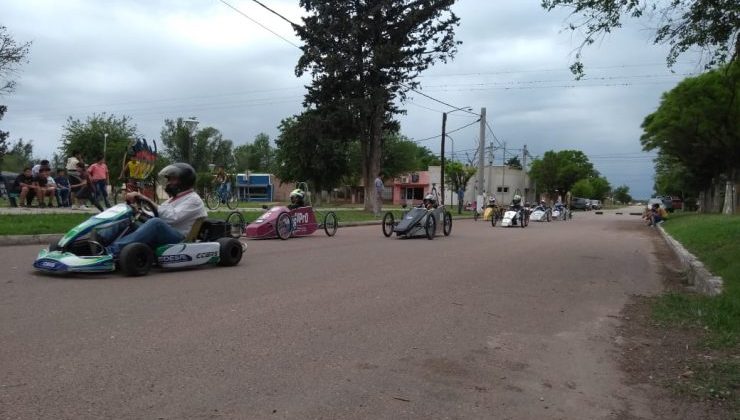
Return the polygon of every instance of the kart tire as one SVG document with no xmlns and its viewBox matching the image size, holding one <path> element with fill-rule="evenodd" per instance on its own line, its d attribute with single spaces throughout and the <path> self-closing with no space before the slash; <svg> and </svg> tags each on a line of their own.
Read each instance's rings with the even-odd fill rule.
<svg viewBox="0 0 740 420">
<path fill-rule="evenodd" d="M 529 222 L 529 215 L 525 215 L 527 216 L 523 216 L 521 225 L 522 227 L 523 228 L 528 226 Z"/>
<path fill-rule="evenodd" d="M 498 211 L 494 210 L 492 214 L 491 215 L 491 226 L 494 227 L 495 227 L 498 220 Z"/>
<path fill-rule="evenodd" d="M 240 261 L 243 254 L 243 249 L 240 241 L 234 238 L 229 238 L 225 237 L 217 240 L 220 246 L 219 255 L 219 260 L 218 265 L 223 266 L 236 266 Z"/>
<path fill-rule="evenodd" d="M 246 224 L 244 218 L 240 212 L 234 211 L 229 214 L 226 219 L 226 222 L 229 227 L 229 233 L 232 238 L 237 238 L 241 237 L 244 233 L 245 228 Z"/>
<path fill-rule="evenodd" d="M 336 234 L 337 229 L 338 225 L 336 213 L 330 211 L 325 215 L 323 224 L 325 232 L 327 236 L 332 237 Z"/>
<path fill-rule="evenodd" d="M 436 221 L 433 215 L 434 214 L 429 214 L 425 221 L 424 226 L 425 232 L 427 239 L 431 240 L 434 238 L 436 231 Z"/>
<path fill-rule="evenodd" d="M 119 258 L 119 264 L 123 273 L 128 276 L 143 276 L 149 272 L 154 262 L 154 254 L 151 248 L 146 244 L 138 242 L 134 242 L 125 246 L 121 251 Z"/>
<path fill-rule="evenodd" d="M 452 226 L 452 216 L 450 212 L 445 212 L 443 218 L 443 232 L 444 236 L 448 236 L 451 234 Z"/>
<path fill-rule="evenodd" d="M 395 224 L 394 216 L 392 212 L 388 212 L 383 216 L 382 226 L 382 230 L 385 237 L 389 237 L 392 235 Z"/>
<path fill-rule="evenodd" d="M 547 222 L 551 222 L 552 221 L 552 217 L 550 212 L 547 212 L 546 219 Z"/>
<path fill-rule="evenodd" d="M 216 192 L 212 192 L 207 194 L 206 193 L 205 200 L 206 206 L 211 210 L 217 210 L 220 206 L 221 202 L 221 198 L 219 194 Z"/>
<path fill-rule="evenodd" d="M 291 236 L 293 227 L 292 226 L 292 221 L 289 214 L 286 212 L 282 212 L 277 218 L 275 227 L 277 236 L 282 240 L 287 240 Z"/>
<path fill-rule="evenodd" d="M 473 215 L 474 221 L 477 221 L 479 217 L 479 213 L 476 208 L 476 210 L 474 210 L 474 214 Z"/>
</svg>

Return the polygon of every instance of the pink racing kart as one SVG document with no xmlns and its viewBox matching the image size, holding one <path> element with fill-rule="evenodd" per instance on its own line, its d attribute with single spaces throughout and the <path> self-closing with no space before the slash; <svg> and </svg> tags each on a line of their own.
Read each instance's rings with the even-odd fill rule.
<svg viewBox="0 0 740 420">
<path fill-rule="evenodd" d="M 275 206 L 269 209 L 255 221 L 246 225 L 245 234 L 246 238 L 261 239 L 279 238 L 285 240 L 291 237 L 295 237 L 311 235 L 317 230 L 323 228 L 327 236 L 334 236 L 338 226 L 337 216 L 332 210 L 324 214 L 315 211 L 310 204 L 306 206 L 290 209 L 285 206 Z M 307 185 L 299 182 L 298 187 L 304 191 L 308 191 Z M 317 216 L 322 218 L 322 223 L 317 223 Z"/>
</svg>

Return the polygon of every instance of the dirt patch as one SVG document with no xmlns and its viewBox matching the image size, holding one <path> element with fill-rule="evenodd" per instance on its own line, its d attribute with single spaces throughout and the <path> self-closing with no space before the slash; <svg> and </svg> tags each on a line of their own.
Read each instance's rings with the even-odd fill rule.
<svg viewBox="0 0 740 420">
<path fill-rule="evenodd" d="M 735 386 L 730 395 L 713 393 L 709 382 L 699 378 L 703 372 L 711 371 L 719 363 L 733 359 L 733 352 L 712 350 L 703 345 L 706 334 L 703 329 L 696 327 L 672 327 L 659 324 L 652 317 L 652 308 L 658 297 L 634 296 L 621 313 L 622 323 L 618 330 L 619 361 L 620 367 L 625 373 L 626 384 L 644 391 L 651 402 L 651 408 L 656 419 L 740 419 L 740 407 L 730 401 L 739 401 L 740 383 Z M 690 292 L 680 271 L 676 269 L 678 262 L 661 238 L 656 235 L 653 239 L 654 254 L 661 268 L 659 274 L 662 278 L 666 291 L 677 291 Z M 616 417 L 621 420 L 632 420 L 638 418 L 626 413 L 622 413 Z"/>
</svg>

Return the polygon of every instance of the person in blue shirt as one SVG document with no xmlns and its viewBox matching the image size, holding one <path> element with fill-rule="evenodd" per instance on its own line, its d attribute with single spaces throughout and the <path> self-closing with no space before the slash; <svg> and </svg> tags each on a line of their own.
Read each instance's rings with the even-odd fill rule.
<svg viewBox="0 0 740 420">
<path fill-rule="evenodd" d="M 71 207 L 70 194 L 70 182 L 65 169 L 57 169 L 57 176 L 53 178 L 57 186 L 57 197 L 58 203 L 60 207 Z"/>
</svg>

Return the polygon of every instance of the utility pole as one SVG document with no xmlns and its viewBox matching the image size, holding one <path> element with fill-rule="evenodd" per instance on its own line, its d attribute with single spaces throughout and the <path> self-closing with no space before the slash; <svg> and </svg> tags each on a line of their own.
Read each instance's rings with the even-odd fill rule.
<svg viewBox="0 0 740 420">
<path fill-rule="evenodd" d="M 482 195 L 485 190 L 484 179 L 484 154 L 486 119 L 486 108 L 482 106 L 480 116 L 480 134 L 479 139 L 478 162 L 478 177 L 477 177 L 479 189 Z M 484 203 L 478 202 L 478 196 L 474 197 L 476 202 L 477 210 L 481 208 Z"/>
<path fill-rule="evenodd" d="M 522 154 L 522 171 L 524 176 L 523 179 L 525 183 L 525 192 L 528 188 L 526 186 L 528 185 L 527 180 L 527 172 L 526 168 L 527 160 L 527 155 L 528 153 L 526 143 L 523 147 Z M 538 201 L 536 196 L 536 192 L 533 192 L 535 201 L 539 202 Z M 526 195 L 525 193 L 525 197 L 526 199 Z"/>
<path fill-rule="evenodd" d="M 446 129 L 447 113 L 443 112 L 442 126 L 441 145 L 441 164 L 440 177 L 441 175 L 440 184 L 441 193 L 442 195 L 441 200 L 441 204 L 444 205 L 445 189 L 444 185 L 445 165 L 445 138 L 446 134 L 445 133 Z"/>
<path fill-rule="evenodd" d="M 506 142 L 503 142 L 502 163 L 502 183 L 501 187 L 502 195 L 501 201 L 506 203 L 505 198 L 505 180 L 506 158 Z"/>
</svg>

